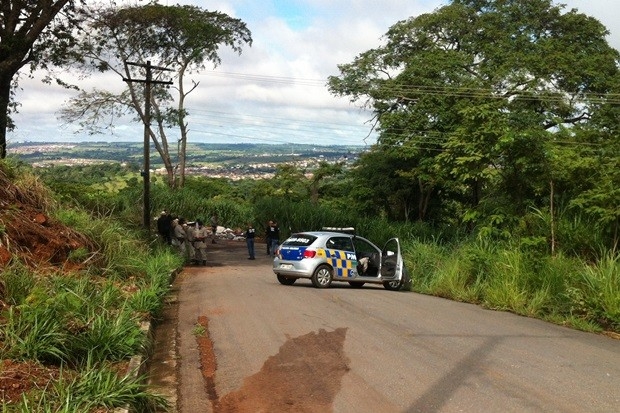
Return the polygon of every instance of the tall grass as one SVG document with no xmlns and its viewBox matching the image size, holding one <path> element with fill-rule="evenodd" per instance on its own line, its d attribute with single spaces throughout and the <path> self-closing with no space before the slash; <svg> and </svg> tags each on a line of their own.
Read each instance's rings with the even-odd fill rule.
<svg viewBox="0 0 620 413">
<path fill-rule="evenodd" d="M 46 387 L 24 394 L 18 403 L 11 405 L 1 402 L 2 412 L 43 413 L 65 413 L 103 411 L 112 411 L 119 408 L 129 407 L 130 411 L 142 412 L 146 413 L 160 411 L 168 407 L 167 401 L 161 396 L 147 392 L 142 382 L 143 378 L 123 375 L 107 364 L 98 364 L 89 359 L 78 371 L 62 370 L 58 380 L 49 382 Z"/>
<path fill-rule="evenodd" d="M 61 323 L 56 317 L 53 308 L 39 307 L 35 309 L 26 308 L 18 309 L 12 307 L 6 312 L 0 335 L 0 357 L 18 360 L 36 360 L 44 362 L 58 363 L 67 358 L 66 347 L 68 337 Z"/>
<path fill-rule="evenodd" d="M 520 251 L 504 250 L 498 258 L 493 264 L 491 270 L 493 275 L 487 279 L 483 295 L 483 300 L 485 305 L 492 309 L 507 310 L 526 315 L 536 315 L 537 308 L 532 308 L 530 291 L 528 283 L 532 275 L 528 267 L 526 257 Z"/>
<path fill-rule="evenodd" d="M 153 215 L 164 209 L 177 216 L 181 216 L 188 220 L 201 220 L 207 224 L 213 214 L 217 212 L 220 225 L 231 228 L 244 227 L 247 222 L 255 220 L 254 212 L 252 206 L 238 201 L 239 200 L 206 196 L 200 192 L 192 189 L 184 188 L 173 191 L 163 185 L 155 185 L 152 190 L 152 209 Z"/>
<path fill-rule="evenodd" d="M 14 261 L 12 264 L 4 268 L 0 274 L 0 283 L 2 284 L 4 292 L 4 300 L 10 305 L 18 305 L 22 303 L 30 293 L 36 284 L 36 278 L 32 271 L 29 270 L 18 261 Z"/>
<path fill-rule="evenodd" d="M 110 311 L 94 314 L 84 330 L 79 333 L 72 339 L 69 353 L 74 360 L 70 360 L 74 363 L 83 361 L 87 357 L 98 363 L 106 361 L 121 361 L 139 353 L 146 346 L 146 338 L 144 333 L 140 330 L 137 317 L 130 312 L 122 311 Z"/>
<path fill-rule="evenodd" d="M 620 328 L 620 271 L 619 258 L 609 253 L 595 263 L 584 262 L 573 256 L 566 256 L 560 253 L 555 256 L 533 254 L 528 246 L 523 250 L 511 243 L 491 242 L 480 238 L 475 241 L 441 246 L 439 242 L 406 242 L 404 249 L 405 262 L 412 275 L 414 290 L 457 300 L 481 304 L 489 308 L 508 311 L 523 315 L 541 318 L 587 330 L 606 328 L 616 331 Z"/>
<path fill-rule="evenodd" d="M 590 318 L 594 318 L 609 328 L 616 329 L 620 329 L 620 258 L 609 253 L 606 253 L 603 258 L 598 261 L 596 265 L 585 265 L 581 273 L 580 283 L 575 287 L 582 290 L 584 302 L 587 307 L 587 314 Z"/>
<path fill-rule="evenodd" d="M 420 292 L 428 294 L 432 294 L 432 286 L 431 284 L 439 271 L 444 260 L 446 253 L 445 247 L 439 245 L 435 243 L 425 243 L 414 240 L 403 245 L 403 253 L 406 267 L 407 267 L 412 278 L 412 282 L 414 289 Z"/>
</svg>

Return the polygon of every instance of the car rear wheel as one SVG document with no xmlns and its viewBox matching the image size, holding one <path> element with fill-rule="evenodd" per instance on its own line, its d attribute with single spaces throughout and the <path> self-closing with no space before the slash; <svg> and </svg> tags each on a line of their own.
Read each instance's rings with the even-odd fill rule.
<svg viewBox="0 0 620 413">
<path fill-rule="evenodd" d="M 384 288 L 391 291 L 397 291 L 401 290 L 406 291 L 410 291 L 411 285 L 412 280 L 408 272 L 405 270 L 401 279 L 402 280 L 387 281 L 383 283 Z"/>
<path fill-rule="evenodd" d="M 391 291 L 396 291 L 400 290 L 400 289 L 404 283 L 402 279 L 400 280 L 389 281 L 383 282 L 383 284 L 384 288 Z"/>
<path fill-rule="evenodd" d="M 325 288 L 329 287 L 331 283 L 333 278 L 332 273 L 332 269 L 327 265 L 319 265 L 315 270 L 311 278 L 312 283 L 314 287 L 319 288 Z"/>
<path fill-rule="evenodd" d="M 356 281 L 350 281 L 349 283 L 352 287 L 357 288 L 361 288 L 365 283 L 366 282 Z"/>
<path fill-rule="evenodd" d="M 297 278 L 292 278 L 286 277 L 282 275 L 277 275 L 277 278 L 280 283 L 284 285 L 292 285 L 295 283 L 296 279 Z"/>
</svg>

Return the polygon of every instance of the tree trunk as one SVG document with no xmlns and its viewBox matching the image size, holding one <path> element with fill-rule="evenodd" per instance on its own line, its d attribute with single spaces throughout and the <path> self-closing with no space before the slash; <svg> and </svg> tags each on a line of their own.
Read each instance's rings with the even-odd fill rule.
<svg viewBox="0 0 620 413">
<path fill-rule="evenodd" d="M 6 159 L 6 136 L 8 125 L 8 111 L 10 98 L 11 84 L 12 75 L 2 74 L 0 77 L 0 110 L 3 115 L 0 115 L 0 159 Z"/>
<path fill-rule="evenodd" d="M 185 111 L 184 102 L 186 94 L 183 83 L 184 79 L 184 75 L 188 62 L 186 62 L 179 71 L 178 82 L 179 95 L 178 114 L 178 123 L 180 130 L 179 155 L 179 187 L 183 187 L 185 183 L 186 157 L 186 152 L 188 133 L 187 124 L 185 120 Z M 189 91 L 193 90 L 193 88 Z"/>
<path fill-rule="evenodd" d="M 477 178 L 475 178 L 472 185 L 472 203 L 473 207 L 477 207 L 480 202 L 480 194 L 481 190 L 480 185 L 480 180 Z"/>
<path fill-rule="evenodd" d="M 311 183 L 310 188 L 310 196 L 311 204 L 314 205 L 318 205 L 319 197 L 319 181 L 315 181 Z"/>
<path fill-rule="evenodd" d="M 556 244 L 555 235 L 555 228 L 556 224 L 555 220 L 554 203 L 554 184 L 552 179 L 550 182 L 550 214 L 551 246 L 551 255 L 555 257 L 555 248 Z"/>
<path fill-rule="evenodd" d="M 418 207 L 418 221 L 424 221 L 426 216 L 432 193 L 432 186 L 427 188 L 424 184 L 421 178 L 418 179 L 419 191 L 420 191 Z"/>
</svg>

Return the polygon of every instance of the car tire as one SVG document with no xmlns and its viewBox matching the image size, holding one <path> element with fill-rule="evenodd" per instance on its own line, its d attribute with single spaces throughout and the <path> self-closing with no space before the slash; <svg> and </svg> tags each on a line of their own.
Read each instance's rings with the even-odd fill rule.
<svg viewBox="0 0 620 413">
<path fill-rule="evenodd" d="M 295 283 L 296 279 L 297 278 L 292 278 L 286 277 L 282 275 L 277 275 L 277 278 L 280 283 L 284 285 L 292 285 Z"/>
<path fill-rule="evenodd" d="M 383 282 L 383 284 L 384 288 L 391 291 L 399 291 L 403 285 L 404 283 L 402 279 L 400 280 L 389 281 Z"/>
<path fill-rule="evenodd" d="M 365 283 L 366 282 L 356 281 L 350 281 L 349 283 L 351 287 L 356 288 L 361 288 Z"/>
<path fill-rule="evenodd" d="M 387 281 L 383 283 L 384 288 L 391 291 L 398 291 L 402 290 L 405 291 L 410 291 L 411 287 L 411 283 L 412 281 L 410 276 L 406 270 L 405 271 L 401 279 L 402 280 Z"/>
<path fill-rule="evenodd" d="M 311 278 L 312 283 L 314 287 L 319 288 L 326 288 L 330 286 L 333 279 L 332 269 L 327 265 L 319 265 L 315 270 Z"/>
</svg>

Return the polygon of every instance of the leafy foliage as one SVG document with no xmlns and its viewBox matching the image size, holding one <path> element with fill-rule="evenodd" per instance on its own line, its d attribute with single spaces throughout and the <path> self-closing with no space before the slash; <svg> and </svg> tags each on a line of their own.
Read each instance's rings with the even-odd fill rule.
<svg viewBox="0 0 620 413">
<path fill-rule="evenodd" d="M 417 211 L 417 219 L 461 225 L 464 221 L 471 229 L 506 237 L 531 208 L 552 210 L 558 200 L 579 208 L 577 213 L 598 221 L 597 228 L 603 231 L 608 227 L 608 246 L 618 244 L 618 171 L 617 106 L 619 54 L 604 40 L 608 30 L 597 20 L 572 10 L 565 12 L 549 0 L 472 1 L 456 0 L 432 12 L 398 22 L 387 31 L 385 45 L 362 53 L 351 63 L 339 65 L 340 75 L 330 77 L 329 85 L 332 93 L 369 105 L 374 109 L 380 138 L 356 170 L 361 198 L 380 200 L 384 205 L 368 202 L 369 212 L 387 214 L 389 218 L 408 219 Z"/>
<path fill-rule="evenodd" d="M 4 159 L 6 155 L 6 130 L 15 127 L 9 115 L 19 105 L 13 99 L 13 94 L 18 85 L 17 73 L 26 65 L 30 65 L 31 71 L 40 66 L 46 68 L 52 65 L 62 62 L 66 54 L 66 50 L 72 46 L 74 42 L 72 30 L 79 26 L 79 20 L 76 16 L 76 4 L 82 2 L 67 0 L 48 0 L 34 1 L 8 0 L 3 2 L 0 12 L 0 17 L 3 22 L 0 37 L 0 101 L 0 159 Z"/>
<path fill-rule="evenodd" d="M 127 80 L 127 89 L 120 93 L 114 93 L 104 90 L 81 91 L 61 113 L 66 122 L 79 121 L 82 127 L 96 133 L 103 128 L 112 128 L 117 117 L 130 114 L 147 127 L 147 132 L 167 171 L 168 183 L 171 187 L 184 185 L 188 136 L 187 111 L 184 104 L 189 94 L 198 87 L 198 82 L 186 80 L 186 76 L 204 70 L 208 61 L 215 66 L 220 63 L 220 47 L 225 46 L 240 54 L 244 45 L 252 45 L 251 33 L 244 22 L 220 12 L 204 10 L 197 6 L 183 5 L 166 6 L 154 3 L 139 6 L 98 8 L 94 7 L 84 8 L 82 14 L 87 28 L 72 53 L 74 66 L 88 73 L 112 72 Z M 173 132 L 170 128 L 177 129 L 180 136 L 176 158 L 180 173 L 175 177 L 175 159 L 172 153 L 168 135 Z M 170 70 L 176 86 L 171 90 L 162 86 L 167 80 L 162 79 Z M 144 101 L 148 91 L 148 113 Z M 136 79 L 148 80 L 149 84 L 146 90 L 144 82 Z M 157 127 L 151 127 L 152 119 Z"/>
</svg>

